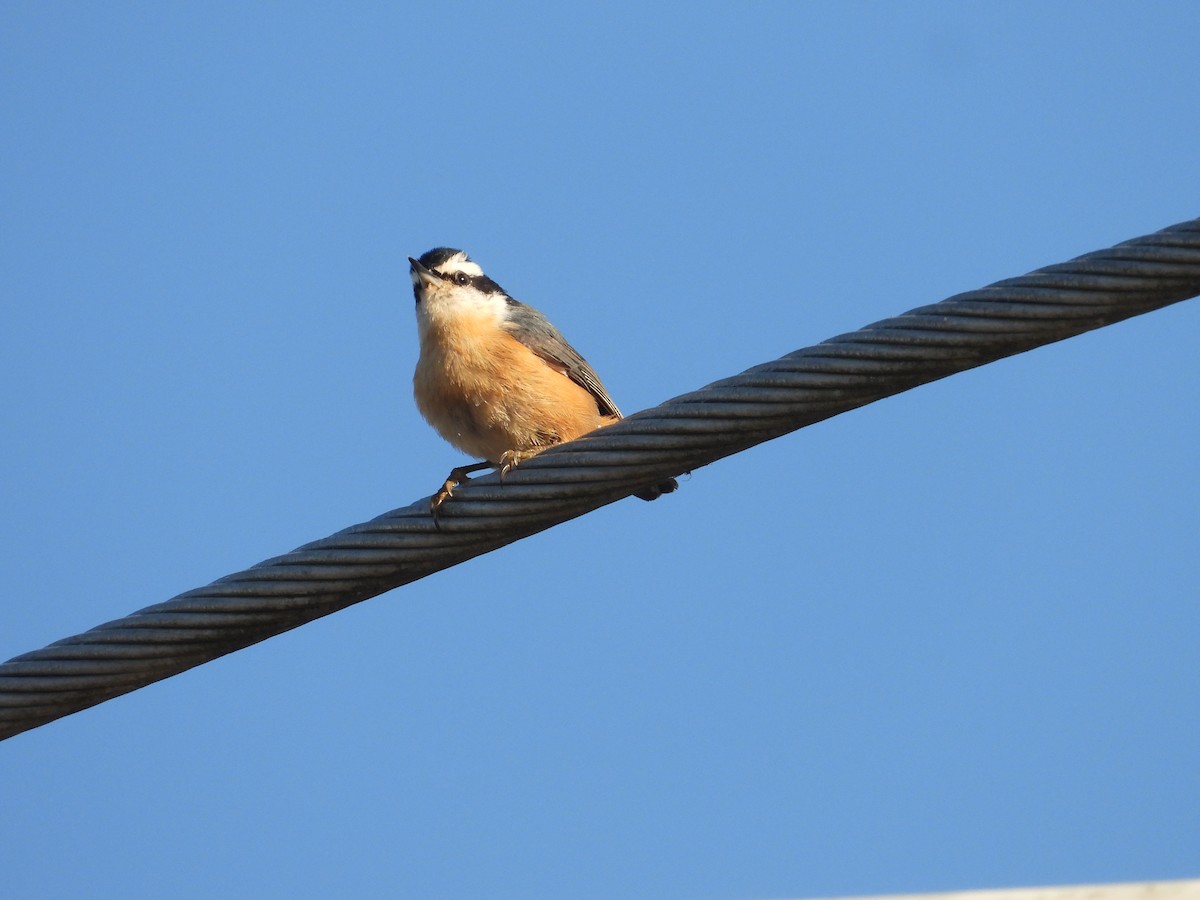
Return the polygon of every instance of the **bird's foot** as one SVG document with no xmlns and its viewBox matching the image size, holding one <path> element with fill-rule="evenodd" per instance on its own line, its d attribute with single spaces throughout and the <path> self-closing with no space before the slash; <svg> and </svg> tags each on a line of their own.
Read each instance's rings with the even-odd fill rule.
<svg viewBox="0 0 1200 900">
<path fill-rule="evenodd" d="M 497 466 L 489 461 L 481 462 L 452 469 L 442 486 L 431 498 L 429 506 L 431 514 L 437 524 L 439 508 L 452 496 L 453 489 L 460 484 L 470 480 L 469 475 L 482 469 L 495 468 Z"/>
<path fill-rule="evenodd" d="M 523 461 L 536 455 L 536 451 L 524 451 L 508 450 L 503 453 L 497 467 L 502 482 L 509 472 Z"/>
</svg>

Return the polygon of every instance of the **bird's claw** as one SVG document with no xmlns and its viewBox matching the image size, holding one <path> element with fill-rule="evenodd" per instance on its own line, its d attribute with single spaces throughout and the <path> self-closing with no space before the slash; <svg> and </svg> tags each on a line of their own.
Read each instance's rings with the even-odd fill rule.
<svg viewBox="0 0 1200 900">
<path fill-rule="evenodd" d="M 438 520 L 438 512 L 440 508 L 452 495 L 453 489 L 460 482 L 456 480 L 448 478 L 441 487 L 431 498 L 429 504 L 429 511 L 436 524 Z"/>
<path fill-rule="evenodd" d="M 499 476 L 502 482 L 508 474 L 524 460 L 533 454 L 527 453 L 523 453 L 513 450 L 509 450 L 504 452 L 501 456 L 497 467 Z"/>
<path fill-rule="evenodd" d="M 429 510 L 436 527 L 440 528 L 438 516 L 439 510 L 446 501 L 452 497 L 454 488 L 460 484 L 470 480 L 469 475 L 474 472 L 487 468 L 495 468 L 494 464 L 488 461 L 485 461 L 452 469 L 441 487 L 430 499 Z"/>
</svg>

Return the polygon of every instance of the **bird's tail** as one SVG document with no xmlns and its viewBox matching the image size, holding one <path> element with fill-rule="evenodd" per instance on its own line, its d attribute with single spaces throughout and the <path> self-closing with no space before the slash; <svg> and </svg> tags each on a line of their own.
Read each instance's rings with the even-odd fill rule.
<svg viewBox="0 0 1200 900">
<path fill-rule="evenodd" d="M 654 485 L 636 492 L 633 496 L 646 501 L 652 501 L 664 494 L 670 493 L 676 490 L 679 486 L 677 480 L 673 478 L 669 478 Z"/>
</svg>

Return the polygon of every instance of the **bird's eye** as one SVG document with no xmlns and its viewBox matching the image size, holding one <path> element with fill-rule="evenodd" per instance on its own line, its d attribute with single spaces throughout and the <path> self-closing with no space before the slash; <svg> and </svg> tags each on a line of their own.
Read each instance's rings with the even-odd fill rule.
<svg viewBox="0 0 1200 900">
<path fill-rule="evenodd" d="M 464 272 L 455 272 L 452 278 L 455 284 L 462 286 L 469 284 L 471 280 L 470 276 Z"/>
</svg>

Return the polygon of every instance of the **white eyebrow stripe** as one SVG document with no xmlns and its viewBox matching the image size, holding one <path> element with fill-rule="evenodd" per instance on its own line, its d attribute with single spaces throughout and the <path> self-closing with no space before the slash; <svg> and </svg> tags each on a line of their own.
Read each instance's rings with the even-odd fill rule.
<svg viewBox="0 0 1200 900">
<path fill-rule="evenodd" d="M 483 270 L 477 263 L 467 258 L 465 253 L 459 252 L 434 268 L 434 271 L 447 276 L 456 272 L 463 272 L 472 276 L 483 275 Z"/>
</svg>

